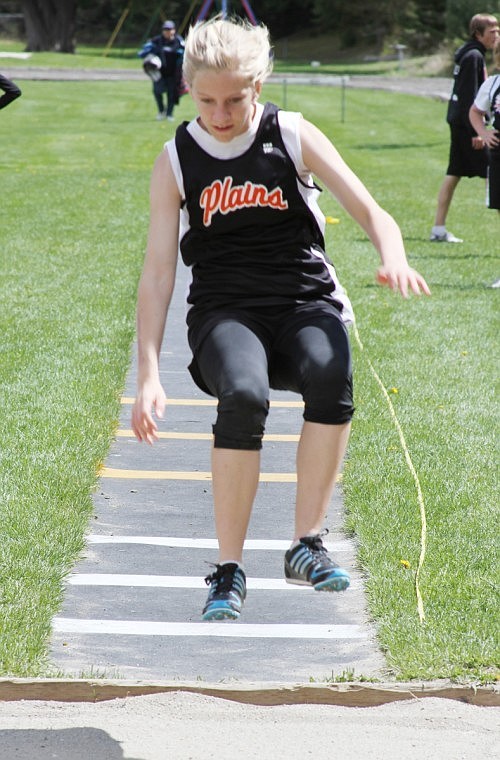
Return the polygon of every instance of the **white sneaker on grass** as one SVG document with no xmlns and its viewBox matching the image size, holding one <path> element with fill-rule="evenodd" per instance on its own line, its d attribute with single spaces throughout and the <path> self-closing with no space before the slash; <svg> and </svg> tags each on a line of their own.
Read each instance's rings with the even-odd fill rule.
<svg viewBox="0 0 500 760">
<path fill-rule="evenodd" d="M 432 232 L 430 237 L 430 241 L 433 242 L 458 243 L 463 243 L 463 240 L 458 238 L 450 232 L 445 231 L 442 233 L 438 233 Z"/>
</svg>

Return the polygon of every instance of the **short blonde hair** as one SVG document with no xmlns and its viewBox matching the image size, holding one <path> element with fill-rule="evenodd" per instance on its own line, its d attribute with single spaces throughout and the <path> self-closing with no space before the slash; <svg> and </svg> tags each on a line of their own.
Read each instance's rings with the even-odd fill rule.
<svg viewBox="0 0 500 760">
<path fill-rule="evenodd" d="M 186 39 L 183 66 L 183 75 L 190 87 L 197 72 L 201 70 L 226 71 L 237 71 L 254 86 L 256 82 L 263 82 L 272 70 L 272 61 L 269 31 L 265 25 L 253 26 L 250 22 L 240 19 L 224 19 L 219 15 L 209 20 L 199 23 L 190 28 Z"/>
</svg>

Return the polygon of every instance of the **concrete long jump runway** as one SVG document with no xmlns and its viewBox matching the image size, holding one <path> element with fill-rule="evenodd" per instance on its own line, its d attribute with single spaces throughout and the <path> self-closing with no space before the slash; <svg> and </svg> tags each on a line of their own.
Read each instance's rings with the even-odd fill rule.
<svg viewBox="0 0 500 760">
<path fill-rule="evenodd" d="M 215 401 L 197 389 L 187 370 L 190 354 L 186 339 L 184 300 L 187 274 L 182 264 L 162 347 L 161 376 L 169 401 L 160 429 L 161 439 L 152 447 L 137 442 L 130 431 L 130 411 L 135 391 L 136 361 L 134 352 L 123 395 L 120 424 L 94 497 L 95 515 L 89 526 L 86 551 L 67 580 L 63 607 L 53 622 L 51 656 L 54 667 L 66 675 L 194 681 L 311 682 L 343 676 L 381 678 L 385 665 L 367 617 L 362 579 L 357 568 L 354 542 L 342 533 L 343 511 L 340 488 L 336 489 L 326 522 L 329 532 L 326 541 L 336 560 L 351 572 L 352 584 L 346 592 L 329 594 L 284 583 L 283 556 L 293 534 L 296 446 L 302 422 L 302 401 L 292 393 L 273 393 L 262 457 L 262 475 L 243 556 L 248 580 L 248 595 L 241 618 L 237 622 L 205 623 L 200 614 L 208 591 L 204 581 L 217 557 L 217 544 L 214 531 L 210 471 L 211 426 L 216 412 Z"/>
</svg>

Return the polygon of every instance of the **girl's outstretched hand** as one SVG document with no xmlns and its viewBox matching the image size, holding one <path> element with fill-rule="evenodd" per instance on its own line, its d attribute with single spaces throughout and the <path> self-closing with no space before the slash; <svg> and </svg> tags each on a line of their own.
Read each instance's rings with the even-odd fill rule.
<svg viewBox="0 0 500 760">
<path fill-rule="evenodd" d="M 156 415 L 159 419 L 163 418 L 166 402 L 166 396 L 160 383 L 158 382 L 153 383 L 152 382 L 144 385 L 137 395 L 132 411 L 132 417 L 131 422 L 133 431 L 137 439 L 141 442 L 145 442 L 151 445 L 158 439 L 158 429 L 152 413 L 153 408 Z"/>
<path fill-rule="evenodd" d="M 423 294 L 430 296 L 431 292 L 424 278 L 415 270 L 406 265 L 401 267 L 391 267 L 383 265 L 377 269 L 376 278 L 379 284 L 388 286 L 393 290 L 398 290 L 404 298 L 407 298 L 410 290 L 416 295 Z"/>
</svg>

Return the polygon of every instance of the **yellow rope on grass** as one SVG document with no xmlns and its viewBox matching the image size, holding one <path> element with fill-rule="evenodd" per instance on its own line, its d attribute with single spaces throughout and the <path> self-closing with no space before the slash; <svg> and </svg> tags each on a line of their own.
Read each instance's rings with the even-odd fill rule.
<svg viewBox="0 0 500 760">
<path fill-rule="evenodd" d="M 425 504 L 419 479 L 411 458 L 402 428 L 395 411 L 390 397 L 383 383 L 375 369 L 369 357 L 364 354 L 364 348 L 356 325 L 354 325 L 353 330 L 356 341 L 360 349 L 363 353 L 369 367 L 385 398 L 389 407 L 391 417 L 397 430 L 407 465 L 412 475 L 415 484 L 420 512 L 421 524 L 420 553 L 418 565 L 415 576 L 415 590 L 416 594 L 418 615 L 421 623 L 425 620 L 425 615 L 422 597 L 419 584 L 420 574 L 424 562 L 426 551 L 427 528 Z"/>
</svg>

